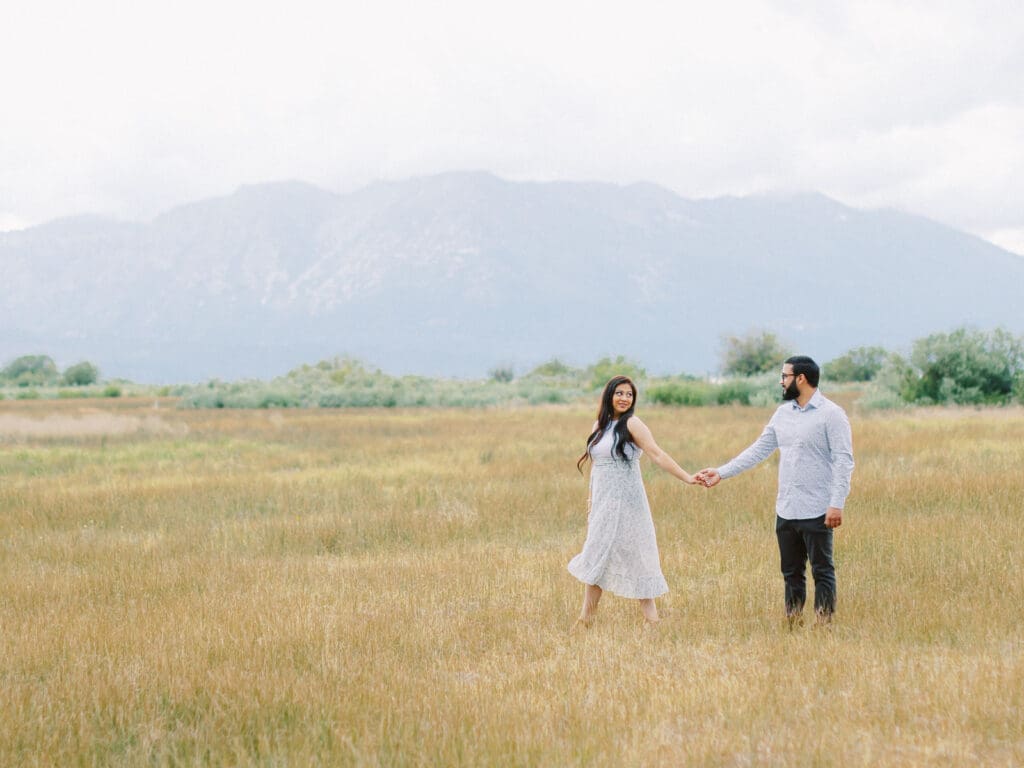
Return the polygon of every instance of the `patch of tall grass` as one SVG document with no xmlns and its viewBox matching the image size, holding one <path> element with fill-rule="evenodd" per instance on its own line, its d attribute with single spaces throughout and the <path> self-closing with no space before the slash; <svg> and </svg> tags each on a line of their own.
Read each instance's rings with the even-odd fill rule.
<svg viewBox="0 0 1024 768">
<path fill-rule="evenodd" d="M 587 480 L 574 466 L 593 419 L 593 403 L 461 410 L 438 408 L 180 410 L 138 399 L 0 402 L 0 765 L 832 765 L 875 766 L 1018 765 L 1024 763 L 1024 648 L 1020 635 L 1024 414 L 1020 409 L 863 412 L 850 404 L 857 464 L 843 527 L 835 534 L 840 608 L 830 631 L 785 628 L 774 531 L 775 460 L 709 490 L 687 487 L 642 460 L 669 592 L 658 602 L 665 619 L 656 632 L 643 632 L 636 603 L 606 595 L 592 630 L 570 635 L 582 588 L 564 569 L 585 534 Z M 729 458 L 756 438 L 771 408 L 643 406 L 640 412 L 662 446 L 691 471 Z"/>
</svg>

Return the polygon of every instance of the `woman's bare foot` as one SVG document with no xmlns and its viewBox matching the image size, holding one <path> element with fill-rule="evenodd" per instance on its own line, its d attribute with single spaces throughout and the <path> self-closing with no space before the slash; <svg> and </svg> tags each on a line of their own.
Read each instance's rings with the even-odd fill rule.
<svg viewBox="0 0 1024 768">
<path fill-rule="evenodd" d="M 649 625 L 657 625 L 660 621 L 660 619 L 657 608 L 653 599 L 641 599 L 640 603 L 645 623 Z"/>
<path fill-rule="evenodd" d="M 578 617 L 570 629 L 570 634 L 580 631 L 584 631 L 590 629 L 596 620 L 596 615 L 590 614 L 592 615 Z"/>
</svg>

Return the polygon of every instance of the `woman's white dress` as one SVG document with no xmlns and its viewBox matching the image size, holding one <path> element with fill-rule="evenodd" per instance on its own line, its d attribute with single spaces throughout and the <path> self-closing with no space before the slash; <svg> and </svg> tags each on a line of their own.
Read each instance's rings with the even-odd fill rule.
<svg viewBox="0 0 1024 768">
<path fill-rule="evenodd" d="M 579 580 L 627 598 L 655 598 L 668 592 L 668 585 L 662 573 L 653 521 L 638 462 L 643 450 L 631 444 L 626 445 L 627 461 L 611 453 L 615 420 L 590 450 L 592 465 L 590 480 L 590 507 L 586 540 L 582 552 L 574 557 L 568 565 L 569 572 Z"/>
</svg>

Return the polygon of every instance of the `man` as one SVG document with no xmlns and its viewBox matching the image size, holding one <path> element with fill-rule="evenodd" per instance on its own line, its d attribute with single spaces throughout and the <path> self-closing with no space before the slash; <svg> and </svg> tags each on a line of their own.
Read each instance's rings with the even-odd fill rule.
<svg viewBox="0 0 1024 768">
<path fill-rule="evenodd" d="M 836 604 L 836 582 L 833 558 L 833 529 L 840 525 L 854 465 L 850 424 L 844 410 L 817 391 L 820 369 L 810 357 L 794 356 L 784 362 L 781 373 L 783 403 L 776 411 L 758 439 L 735 458 L 719 468 L 706 468 L 696 475 L 708 488 L 751 468 L 770 456 L 778 448 L 780 452 L 776 528 L 785 587 L 785 610 L 790 626 L 802 622 L 801 615 L 806 599 L 805 565 L 810 561 L 815 586 L 814 605 L 818 623 L 830 623 Z"/>
</svg>

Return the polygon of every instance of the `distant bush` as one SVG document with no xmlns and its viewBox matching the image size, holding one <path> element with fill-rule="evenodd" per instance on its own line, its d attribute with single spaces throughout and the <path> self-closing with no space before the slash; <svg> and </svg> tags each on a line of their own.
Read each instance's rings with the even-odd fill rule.
<svg viewBox="0 0 1024 768">
<path fill-rule="evenodd" d="M 876 346 L 855 348 L 841 356 L 823 365 L 822 377 L 831 382 L 866 382 L 874 380 L 882 369 L 890 354 L 884 348 Z"/>
<path fill-rule="evenodd" d="M 578 375 L 579 371 L 566 364 L 557 358 L 553 358 L 535 368 L 526 376 L 531 377 L 565 377 Z"/>
<path fill-rule="evenodd" d="M 779 369 L 788 355 L 786 348 L 774 334 L 764 331 L 760 333 L 752 333 L 742 337 L 728 336 L 723 339 L 722 364 L 722 373 L 731 376 L 751 376 Z"/>
<path fill-rule="evenodd" d="M 97 366 L 87 361 L 84 361 L 66 368 L 61 378 L 63 384 L 70 386 L 86 386 L 94 384 L 99 380 L 99 370 Z"/>
<path fill-rule="evenodd" d="M 653 403 L 668 405 L 697 407 L 711 404 L 716 399 L 715 386 L 705 381 L 672 381 L 653 385 L 647 390 L 646 397 Z"/>
<path fill-rule="evenodd" d="M 336 357 L 329 360 L 322 360 L 314 366 L 303 366 L 288 373 L 285 378 L 292 381 L 299 382 L 306 380 L 323 380 L 325 374 L 330 381 L 340 384 L 350 381 L 361 381 L 374 377 L 375 373 L 368 370 L 362 362 L 354 358 L 348 357 Z"/>
<path fill-rule="evenodd" d="M 613 359 L 606 356 L 587 368 L 586 375 L 589 380 L 591 389 L 601 389 L 613 376 L 622 375 L 630 377 L 635 382 L 646 378 L 646 371 L 637 363 L 622 356 L 619 356 Z"/>
<path fill-rule="evenodd" d="M 93 396 L 93 393 L 88 390 L 79 388 L 73 389 L 67 389 L 63 388 L 58 390 L 56 395 L 58 399 L 68 399 L 85 398 Z"/>
<path fill-rule="evenodd" d="M 103 397 L 110 398 L 116 398 L 121 397 L 122 393 L 122 389 L 116 385 L 112 384 L 105 387 L 101 393 Z"/>
<path fill-rule="evenodd" d="M 756 382 L 749 379 L 731 379 L 723 382 L 717 387 L 715 395 L 717 403 L 722 405 L 736 403 L 744 405 L 750 405 L 751 396 L 757 391 L 757 386 Z"/>
<path fill-rule="evenodd" d="M 888 354 L 884 363 L 858 404 L 867 408 L 890 408 L 902 405 L 1004 405 L 1014 401 L 1024 402 L 1024 339 L 1001 329 L 987 332 L 961 327 L 950 333 L 935 334 L 915 341 L 909 359 L 895 354 Z"/>
<path fill-rule="evenodd" d="M 514 369 L 510 366 L 499 366 L 492 369 L 489 373 L 490 378 L 496 382 L 505 383 L 511 382 L 515 378 Z"/>
<path fill-rule="evenodd" d="M 20 387 L 31 387 L 53 385 L 59 381 L 59 372 L 55 363 L 49 356 L 41 355 L 31 355 L 19 357 L 0 370 L 0 379 Z"/>
<path fill-rule="evenodd" d="M 870 410 L 894 410 L 908 407 L 909 405 L 900 395 L 898 391 L 878 386 L 872 386 L 865 392 L 857 402 L 858 407 Z"/>
<path fill-rule="evenodd" d="M 1002 329 L 989 332 L 960 328 L 949 334 L 935 334 L 914 343 L 909 363 L 904 369 L 901 385 L 901 394 L 906 401 L 919 403 L 1002 404 L 1009 402 L 1022 386 L 1021 380 L 1024 375 L 1024 341 Z"/>
<path fill-rule="evenodd" d="M 734 378 L 718 382 L 694 379 L 685 379 L 659 382 L 652 385 L 647 391 L 647 398 L 652 402 L 660 404 L 697 407 L 711 405 L 769 405 L 778 401 L 778 391 L 773 376 Z"/>
<path fill-rule="evenodd" d="M 568 402 L 569 398 L 561 391 L 553 389 L 547 390 L 539 390 L 528 395 L 527 401 L 532 405 L 547 404 L 555 404 Z"/>
<path fill-rule="evenodd" d="M 330 392 L 320 395 L 317 401 L 317 406 L 328 408 L 351 407 L 384 407 L 388 408 L 395 407 L 398 403 L 398 397 L 393 391 L 373 388 L 358 391 L 342 392 Z"/>
</svg>

